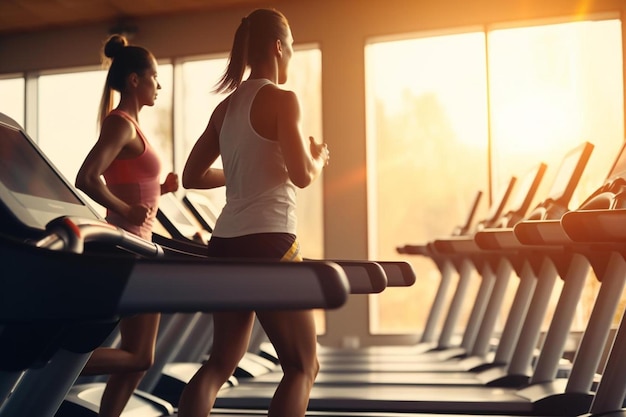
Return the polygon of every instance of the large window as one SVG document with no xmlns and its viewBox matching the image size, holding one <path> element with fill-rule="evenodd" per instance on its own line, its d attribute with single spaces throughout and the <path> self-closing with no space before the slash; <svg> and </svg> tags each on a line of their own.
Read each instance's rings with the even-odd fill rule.
<svg viewBox="0 0 626 417">
<path fill-rule="evenodd" d="M 549 167 L 538 194 L 540 200 L 545 198 L 560 162 L 566 152 L 583 141 L 589 141 L 595 145 L 591 158 L 570 205 L 573 210 L 588 196 L 602 184 L 624 139 L 621 25 L 618 20 L 601 20 L 545 25 L 532 27 L 492 30 L 488 36 L 490 101 L 493 150 L 493 183 L 524 172 L 530 165 L 543 160 Z M 595 299 L 598 282 L 591 273 L 573 327 L 580 328 L 585 325 Z M 560 279 L 553 293 L 553 300 L 560 295 Z M 547 314 L 544 328 L 550 321 Z"/>
<path fill-rule="evenodd" d="M 14 78 L 0 78 L 0 112 L 12 118 L 22 126 L 24 125 L 25 87 L 25 82 L 23 77 L 16 77 Z"/>
<path fill-rule="evenodd" d="M 548 187 L 561 159 L 568 150 L 586 140 L 597 145 L 571 208 L 601 183 L 624 137 L 621 28 L 618 19 L 498 29 L 492 31 L 421 37 L 407 40 L 374 42 L 366 46 L 367 107 L 368 125 L 371 257 L 398 258 L 395 247 L 408 243 L 423 244 L 435 238 L 448 235 L 465 217 L 477 190 L 496 190 L 513 175 L 520 177 L 533 165 L 541 161 L 549 165 L 543 184 Z M 429 258 L 403 256 L 414 265 L 419 279 L 414 287 L 372 296 L 371 329 L 373 333 L 421 332 L 439 281 L 439 272 Z M 588 311 L 590 300 L 581 304 L 581 311 Z"/>
<path fill-rule="evenodd" d="M 98 110 L 106 73 L 100 70 L 44 75 L 39 77 L 38 111 L 39 119 L 37 136 L 39 145 L 44 152 L 52 162 L 72 184 L 78 171 L 85 157 L 95 142 L 98 135 L 97 125 Z"/>
<path fill-rule="evenodd" d="M 621 25 L 618 19 L 557 24 L 532 27 L 493 30 L 488 34 L 489 57 L 489 76 L 493 154 L 494 182 L 522 172 L 531 164 L 540 160 L 547 162 L 549 169 L 543 184 L 549 185 L 560 160 L 567 151 L 583 141 L 589 141 L 595 145 L 591 159 L 572 205 L 573 209 L 603 181 L 618 150 L 624 139 L 623 124 L 623 109 Z"/>
<path fill-rule="evenodd" d="M 464 221 L 476 192 L 485 186 L 487 179 L 487 135 L 484 34 L 479 32 L 375 43 L 366 47 L 367 104 L 369 150 L 368 169 L 370 207 L 371 259 L 398 259 L 395 247 L 409 243 L 420 244 L 438 236 L 451 234 L 453 228 Z M 438 284 L 439 275 L 431 260 L 424 258 L 411 259 L 419 279 L 412 288 L 390 289 L 372 298 L 371 332 L 400 333 L 421 329 Z"/>
</svg>

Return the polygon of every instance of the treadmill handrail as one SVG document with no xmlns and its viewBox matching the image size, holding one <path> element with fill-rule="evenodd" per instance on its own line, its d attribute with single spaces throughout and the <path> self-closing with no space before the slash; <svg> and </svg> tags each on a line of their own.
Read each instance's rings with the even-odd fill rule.
<svg viewBox="0 0 626 417">
<path fill-rule="evenodd" d="M 347 302 L 349 285 L 345 272 L 337 263 L 323 261 L 288 262 L 268 261 L 219 260 L 196 258 L 142 258 L 125 255 L 80 254 L 37 247 L 0 236 L 0 261 L 8 272 L 0 282 L 0 323 L 30 322 L 35 321 L 104 319 L 145 312 L 184 312 L 233 310 L 336 308 Z"/>
<path fill-rule="evenodd" d="M 164 252 L 160 245 L 141 238 L 121 228 L 108 223 L 96 220 L 66 216 L 62 216 L 49 222 L 46 227 L 48 234 L 35 242 L 35 246 L 59 250 L 63 249 L 77 253 L 82 253 L 85 243 L 97 241 L 116 245 L 140 255 L 155 257 L 162 256 Z"/>
<path fill-rule="evenodd" d="M 190 312 L 205 311 L 209 312 L 247 309 L 252 310 L 301 309 L 320 308 L 331 309 L 339 307 L 346 303 L 350 287 L 345 271 L 336 263 L 324 261 L 285 262 L 273 261 L 254 261 L 236 260 L 230 261 L 193 259 L 189 260 L 164 259 L 137 259 L 117 307 L 121 315 L 142 312 Z"/>
</svg>

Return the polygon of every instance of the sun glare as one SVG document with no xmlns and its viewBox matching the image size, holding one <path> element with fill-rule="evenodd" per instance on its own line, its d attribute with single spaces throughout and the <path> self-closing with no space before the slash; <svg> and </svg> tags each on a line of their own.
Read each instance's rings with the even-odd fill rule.
<svg viewBox="0 0 626 417">
<path fill-rule="evenodd" d="M 366 48 L 366 66 L 368 85 L 373 98 L 381 103 L 388 114 L 399 114 L 407 111 L 407 98 L 419 99 L 421 97 L 434 96 L 445 110 L 445 115 L 456 140 L 469 145 L 484 148 L 486 133 L 485 117 L 486 105 L 484 38 L 484 33 L 467 33 L 369 44 Z"/>
</svg>

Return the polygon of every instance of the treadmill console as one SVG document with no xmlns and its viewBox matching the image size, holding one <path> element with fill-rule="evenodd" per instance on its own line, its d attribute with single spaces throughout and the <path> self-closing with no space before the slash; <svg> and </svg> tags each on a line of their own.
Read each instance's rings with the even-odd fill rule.
<svg viewBox="0 0 626 417">
<path fill-rule="evenodd" d="M 100 215 L 88 205 L 46 157 L 28 135 L 12 120 L 0 113 L 0 213 L 0 232 L 12 235 L 24 235 L 31 237 L 43 232 L 50 221 L 60 216 L 67 215 L 96 220 L 102 220 Z"/>
</svg>

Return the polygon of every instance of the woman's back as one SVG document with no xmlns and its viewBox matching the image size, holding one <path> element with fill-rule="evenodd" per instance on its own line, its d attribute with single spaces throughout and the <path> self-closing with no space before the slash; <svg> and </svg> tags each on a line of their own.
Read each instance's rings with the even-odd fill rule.
<svg viewBox="0 0 626 417">
<path fill-rule="evenodd" d="M 250 111 L 258 91 L 271 82 L 265 78 L 245 81 L 230 97 L 227 110 L 221 127 L 219 140 L 226 183 L 226 204 L 217 222 L 213 235 L 221 237 L 231 237 L 249 234 L 275 232 L 296 234 L 296 215 L 295 211 L 296 197 L 295 186 L 290 182 L 279 142 L 263 137 L 256 132 L 250 121 Z"/>
</svg>

